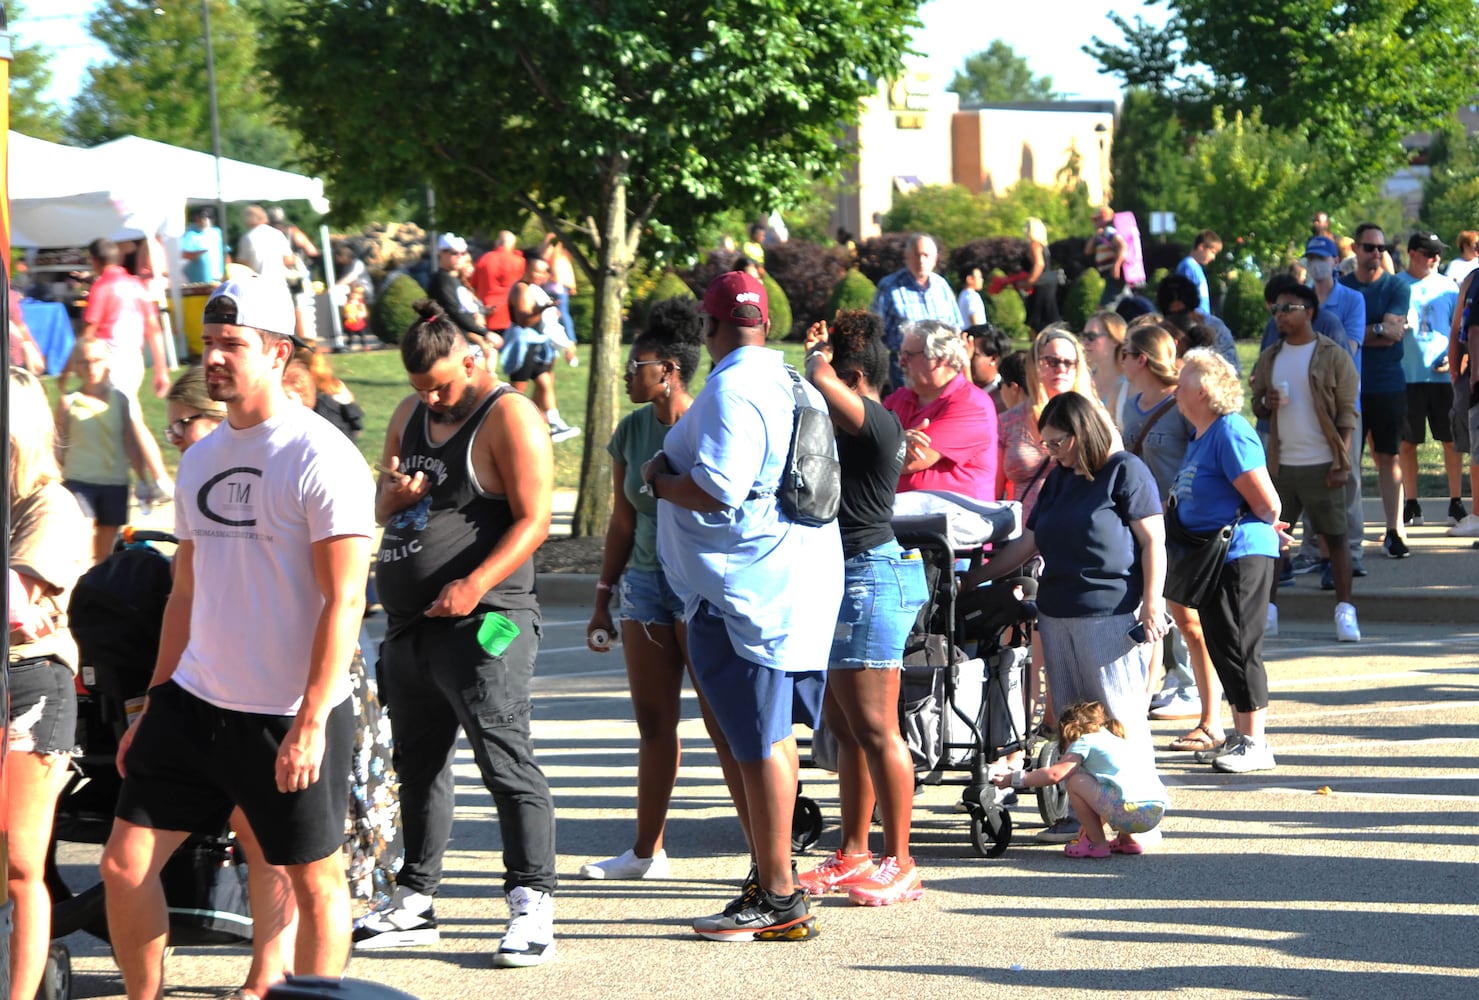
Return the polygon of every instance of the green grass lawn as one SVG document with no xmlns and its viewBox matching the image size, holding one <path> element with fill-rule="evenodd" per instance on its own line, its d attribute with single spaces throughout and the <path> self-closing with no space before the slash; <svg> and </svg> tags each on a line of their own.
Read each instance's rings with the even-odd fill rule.
<svg viewBox="0 0 1479 1000">
<path fill-rule="evenodd" d="M 336 371 L 354 393 L 366 415 L 365 430 L 357 445 L 368 461 L 376 461 L 382 449 L 387 423 L 398 402 L 411 392 L 397 350 L 332 356 Z M 562 417 L 571 425 L 585 427 L 590 368 L 591 345 L 579 345 L 580 366 L 572 368 L 560 360 L 555 369 L 557 397 Z M 1443 497 L 1448 495 L 1440 447 L 1431 439 L 1419 448 L 1419 490 L 1421 496 Z M 577 489 L 584 443 L 582 436 L 555 445 L 555 488 Z M 142 404 L 147 425 L 159 440 L 172 470 L 178 457 L 164 440 L 165 404 L 151 395 L 145 387 Z M 1244 375 L 1250 372 L 1257 355 L 1257 343 L 1246 341 L 1237 344 Z M 1363 467 L 1363 493 L 1375 497 L 1374 469 L 1368 452 Z M 803 354 L 802 344 L 788 343 L 780 345 L 790 363 L 800 366 Z M 708 365 L 704 362 L 691 387 L 694 392 L 700 391 Z M 1252 422 L 1251 403 L 1245 391 L 1244 415 Z M 634 407 L 621 393 L 623 415 Z M 1467 465 L 1463 469 L 1462 485 L 1467 489 Z"/>
</svg>

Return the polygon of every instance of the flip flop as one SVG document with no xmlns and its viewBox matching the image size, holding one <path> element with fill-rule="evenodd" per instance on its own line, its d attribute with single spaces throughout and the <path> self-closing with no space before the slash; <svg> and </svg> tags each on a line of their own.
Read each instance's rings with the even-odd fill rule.
<svg viewBox="0 0 1479 1000">
<path fill-rule="evenodd" d="M 1221 745 L 1223 740 L 1215 737 L 1203 727 L 1199 725 L 1184 735 L 1170 742 L 1169 747 L 1171 751 L 1187 752 L 1212 750 Z"/>
</svg>

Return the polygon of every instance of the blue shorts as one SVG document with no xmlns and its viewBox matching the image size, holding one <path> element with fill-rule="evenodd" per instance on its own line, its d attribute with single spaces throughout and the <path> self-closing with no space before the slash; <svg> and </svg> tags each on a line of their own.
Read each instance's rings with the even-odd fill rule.
<svg viewBox="0 0 1479 1000">
<path fill-rule="evenodd" d="M 94 484 L 73 480 L 64 480 L 63 484 L 75 497 L 84 514 L 98 525 L 105 527 L 120 527 L 128 522 L 129 489 L 127 485 L 116 485 Z"/>
<path fill-rule="evenodd" d="M 829 669 L 897 669 L 901 667 L 903 648 L 920 610 L 929 597 L 922 559 L 918 550 L 903 550 L 896 541 L 890 541 L 845 560 L 844 593 L 829 659 Z"/>
<path fill-rule="evenodd" d="M 620 621 L 635 621 L 641 624 L 670 626 L 683 619 L 683 602 L 671 588 L 663 571 L 639 569 L 629 566 L 623 573 L 619 587 L 621 600 Z"/>
<path fill-rule="evenodd" d="M 768 760 L 773 745 L 793 735 L 794 721 L 815 723 L 825 688 L 825 672 L 819 671 L 792 673 L 759 665 L 740 656 L 735 650 L 724 619 L 704 601 L 688 622 L 688 642 L 695 680 L 702 692 L 736 761 Z"/>
</svg>

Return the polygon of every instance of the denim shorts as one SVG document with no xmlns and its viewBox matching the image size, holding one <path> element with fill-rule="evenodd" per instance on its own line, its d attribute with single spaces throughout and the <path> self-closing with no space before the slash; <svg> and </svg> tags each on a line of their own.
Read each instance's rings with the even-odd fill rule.
<svg viewBox="0 0 1479 1000">
<path fill-rule="evenodd" d="M 10 703 L 8 735 L 10 751 L 44 754 L 69 754 L 76 748 L 77 700 L 74 675 L 68 666 L 48 658 L 34 658 L 11 664 L 9 668 Z"/>
<path fill-rule="evenodd" d="M 1132 834 L 1146 833 L 1158 826 L 1165 812 L 1165 804 L 1161 802 L 1125 802 L 1118 788 L 1109 782 L 1098 780 L 1093 803 L 1095 810 L 1110 828 L 1119 833 Z"/>
<path fill-rule="evenodd" d="M 918 550 L 904 550 L 893 540 L 845 560 L 844 566 L 844 593 L 829 659 L 829 669 L 897 669 L 901 667 L 903 648 L 920 610 L 929 597 L 922 559 Z"/>
<path fill-rule="evenodd" d="M 662 569 L 648 570 L 629 567 L 623 573 L 619 586 L 621 601 L 620 621 L 635 621 L 641 624 L 670 626 L 683 619 L 684 604 L 669 584 Z"/>
</svg>

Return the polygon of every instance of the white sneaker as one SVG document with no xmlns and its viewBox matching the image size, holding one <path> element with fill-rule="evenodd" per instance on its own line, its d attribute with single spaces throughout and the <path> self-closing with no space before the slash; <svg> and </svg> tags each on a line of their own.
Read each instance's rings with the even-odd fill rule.
<svg viewBox="0 0 1479 1000">
<path fill-rule="evenodd" d="M 1479 538 L 1479 515 L 1470 513 L 1466 516 L 1453 527 L 1449 528 L 1446 535 L 1456 537 L 1468 537 Z"/>
<path fill-rule="evenodd" d="M 1341 642 L 1359 642 L 1361 638 L 1356 612 L 1352 604 L 1345 602 L 1341 602 L 1336 605 L 1334 616 L 1336 635 L 1337 640 Z"/>
<path fill-rule="evenodd" d="M 439 938 L 432 897 L 398 886 L 390 900 L 354 922 L 352 933 L 352 948 L 357 951 L 364 951 L 435 944 Z"/>
<path fill-rule="evenodd" d="M 1269 604 L 1267 612 L 1265 634 L 1265 638 L 1277 637 L 1279 633 L 1279 619 L 1277 606 L 1273 604 Z"/>
<path fill-rule="evenodd" d="M 1221 772 L 1240 773 L 1272 769 L 1276 767 L 1275 757 L 1266 739 L 1260 742 L 1244 736 L 1238 746 L 1213 760 L 1213 768 Z"/>
<path fill-rule="evenodd" d="M 540 965 L 555 958 L 555 944 L 553 936 L 553 896 L 548 893 L 520 886 L 506 894 L 511 916 L 506 932 L 494 957 L 494 965 L 498 967 L 527 967 Z"/>
<path fill-rule="evenodd" d="M 633 879 L 661 879 L 669 877 L 669 860 L 665 850 L 659 850 L 650 858 L 640 858 L 630 849 L 620 856 L 602 861 L 583 864 L 578 872 L 582 877 L 590 879 L 628 880 Z"/>
<path fill-rule="evenodd" d="M 557 443 L 574 438 L 581 434 L 581 428 L 566 425 L 561 422 L 558 426 L 554 424 L 550 424 L 550 430 L 552 443 Z"/>
</svg>

